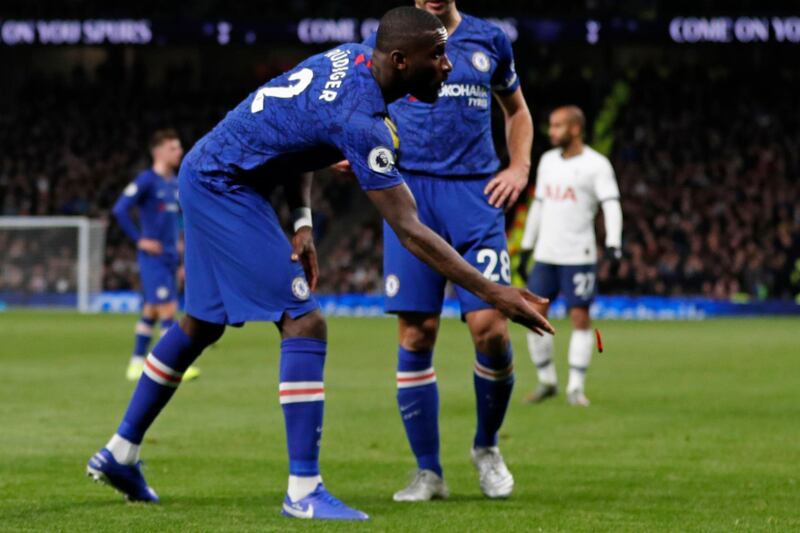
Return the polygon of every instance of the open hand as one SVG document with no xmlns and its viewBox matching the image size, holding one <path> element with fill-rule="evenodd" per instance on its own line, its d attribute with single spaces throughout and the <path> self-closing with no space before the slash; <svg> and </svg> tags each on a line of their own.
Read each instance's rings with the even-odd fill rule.
<svg viewBox="0 0 800 533">
<path fill-rule="evenodd" d="M 515 167 L 508 167 L 497 174 L 494 178 L 489 181 L 484 190 L 484 194 L 490 197 L 488 199 L 489 204 L 497 208 L 507 208 L 513 206 L 528 183 L 528 171 Z"/>
<path fill-rule="evenodd" d="M 525 289 L 497 285 L 496 296 L 489 301 L 508 318 L 514 322 L 524 326 L 540 336 L 546 333 L 555 334 L 555 330 L 546 318 L 536 311 L 533 304 L 547 304 L 549 300 L 536 295 Z"/>
</svg>

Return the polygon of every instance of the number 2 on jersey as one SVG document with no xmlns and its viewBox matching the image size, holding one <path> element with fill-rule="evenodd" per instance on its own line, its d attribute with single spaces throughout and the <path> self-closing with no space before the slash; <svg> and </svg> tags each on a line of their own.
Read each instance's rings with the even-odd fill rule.
<svg viewBox="0 0 800 533">
<path fill-rule="evenodd" d="M 288 80 L 297 83 L 287 86 L 275 87 L 273 86 L 260 88 L 256 93 L 251 105 L 251 113 L 258 113 L 264 109 L 264 97 L 270 97 L 287 99 L 298 95 L 304 91 L 312 81 L 313 75 L 313 70 L 304 68 L 288 76 Z"/>
</svg>

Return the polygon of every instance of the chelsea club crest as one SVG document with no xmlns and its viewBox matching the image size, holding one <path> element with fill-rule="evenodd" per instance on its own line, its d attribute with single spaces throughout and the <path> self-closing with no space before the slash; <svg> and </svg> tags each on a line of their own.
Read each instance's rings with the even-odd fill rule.
<svg viewBox="0 0 800 533">
<path fill-rule="evenodd" d="M 291 287 L 293 295 L 297 298 L 301 300 L 307 300 L 310 295 L 310 290 L 307 281 L 302 277 L 299 276 L 293 279 Z"/>
<path fill-rule="evenodd" d="M 488 72 L 491 66 L 491 62 L 488 56 L 484 52 L 480 51 L 477 51 L 473 53 L 471 61 L 474 67 L 481 72 Z"/>
<path fill-rule="evenodd" d="M 385 284 L 385 292 L 388 297 L 392 297 L 396 296 L 399 291 L 400 286 L 400 282 L 398 276 L 391 274 L 386 277 Z"/>
</svg>

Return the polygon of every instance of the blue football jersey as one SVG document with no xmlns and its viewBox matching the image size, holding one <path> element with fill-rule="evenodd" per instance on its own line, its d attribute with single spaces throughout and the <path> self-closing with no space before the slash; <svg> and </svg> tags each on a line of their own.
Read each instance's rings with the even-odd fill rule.
<svg viewBox="0 0 800 533">
<path fill-rule="evenodd" d="M 453 65 L 453 70 L 439 92 L 439 99 L 434 104 L 426 104 L 408 96 L 391 104 L 388 111 L 396 124 L 402 144 L 399 153 L 399 169 L 428 175 L 445 176 L 484 175 L 496 172 L 500 165 L 493 143 L 491 127 L 491 101 L 493 92 L 503 95 L 513 93 L 520 86 L 514 67 L 513 53 L 510 41 L 500 28 L 484 20 L 461 13 L 462 20 L 447 42 L 446 52 Z M 364 42 L 374 48 L 375 39 L 374 34 Z"/>
<path fill-rule="evenodd" d="M 334 49 L 310 57 L 288 72 L 273 79 L 248 96 L 192 148 L 183 161 L 197 173 L 200 183 L 213 190 L 225 191 L 245 183 L 262 186 L 300 172 L 319 169 L 345 158 L 349 160 L 362 188 L 366 190 L 382 189 L 402 184 L 402 179 L 395 166 L 399 142 L 397 134 L 388 114 L 381 90 L 370 69 L 371 48 L 360 44 L 344 44 Z"/>
<path fill-rule="evenodd" d="M 162 245 L 164 258 L 174 259 L 178 257 L 177 248 L 179 227 L 178 178 L 167 179 L 149 169 L 140 173 L 125 189 L 113 208 L 113 212 L 125 233 L 134 241 L 144 238 L 159 240 Z M 137 207 L 139 223 L 138 229 L 130 215 L 130 209 Z"/>
</svg>

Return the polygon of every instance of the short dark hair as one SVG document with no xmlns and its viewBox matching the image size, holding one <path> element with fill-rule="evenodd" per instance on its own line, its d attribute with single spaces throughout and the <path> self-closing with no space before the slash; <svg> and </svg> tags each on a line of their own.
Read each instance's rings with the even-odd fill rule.
<svg viewBox="0 0 800 533">
<path fill-rule="evenodd" d="M 174 128 L 165 128 L 154 131 L 150 138 L 149 147 L 151 150 L 156 148 L 162 144 L 166 141 L 170 140 L 179 139 L 179 136 L 177 132 Z"/>
<path fill-rule="evenodd" d="M 376 49 L 386 53 L 402 47 L 425 33 L 437 31 L 444 27 L 441 21 L 435 16 L 425 10 L 409 6 L 400 6 L 392 9 L 385 13 L 380 21 L 376 37 Z"/>
<path fill-rule="evenodd" d="M 563 111 L 568 115 L 568 119 L 570 123 L 579 125 L 582 133 L 585 133 L 586 123 L 585 116 L 583 112 L 578 106 L 572 105 L 566 105 L 555 108 L 552 112 Z"/>
</svg>

